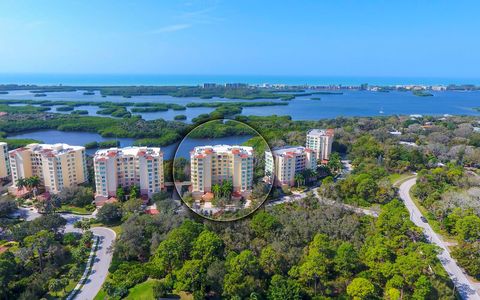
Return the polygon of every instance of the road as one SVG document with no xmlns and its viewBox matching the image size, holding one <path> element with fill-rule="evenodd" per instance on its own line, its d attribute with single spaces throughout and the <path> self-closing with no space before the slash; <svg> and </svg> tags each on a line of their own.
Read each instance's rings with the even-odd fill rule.
<svg viewBox="0 0 480 300">
<path fill-rule="evenodd" d="M 86 300 L 90 300 L 94 298 L 101 288 L 106 278 L 112 258 L 112 251 L 111 247 L 116 237 L 116 233 L 111 229 L 104 227 L 94 227 L 90 229 L 94 235 L 99 236 L 99 242 L 91 271 L 85 283 L 81 289 L 73 299 Z M 67 213 L 61 213 L 61 216 L 67 220 L 67 223 L 65 227 L 65 232 L 80 232 L 82 230 L 73 226 L 76 221 L 87 218 L 93 218 L 93 215 L 78 215 Z M 29 221 L 33 220 L 41 216 L 35 209 L 31 210 L 26 208 L 19 208 L 17 215 L 18 215 Z"/>
<path fill-rule="evenodd" d="M 422 221 L 421 218 L 422 214 L 411 198 L 409 193 L 411 188 L 416 182 L 416 178 L 412 178 L 402 183 L 399 188 L 399 193 L 401 198 L 404 202 L 410 214 L 410 218 L 415 224 L 417 226 L 422 228 L 425 235 L 430 242 L 433 243 L 442 249 L 442 251 L 438 256 L 441 263 L 449 275 L 459 293 L 463 299 L 480 299 L 480 295 L 478 292 L 478 287 L 475 283 L 470 281 L 466 275 L 451 256 L 448 248 L 441 238 L 433 230 L 429 224 Z"/>
<path fill-rule="evenodd" d="M 112 249 L 111 247 L 115 239 L 116 235 L 114 231 L 108 228 L 102 227 L 95 227 L 90 230 L 97 236 L 99 236 L 99 242 L 96 253 L 96 257 L 90 274 L 82 288 L 73 299 L 82 300 L 90 300 L 94 298 L 100 290 L 108 274 L 108 270 L 112 259 Z"/>
</svg>

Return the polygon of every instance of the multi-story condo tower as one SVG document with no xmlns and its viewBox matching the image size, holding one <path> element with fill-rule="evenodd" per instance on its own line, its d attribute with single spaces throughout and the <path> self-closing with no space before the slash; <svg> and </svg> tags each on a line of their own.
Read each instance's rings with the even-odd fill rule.
<svg viewBox="0 0 480 300">
<path fill-rule="evenodd" d="M 306 147 L 311 149 L 315 151 L 317 160 L 328 160 L 330 156 L 334 137 L 334 129 L 312 129 L 307 133 L 306 142 Z"/>
<path fill-rule="evenodd" d="M 196 147 L 191 151 L 190 156 L 192 190 L 194 197 L 212 191 L 212 185 L 221 183 L 227 180 L 232 182 L 233 186 L 233 192 L 239 193 L 246 198 L 252 190 L 253 180 L 253 148 L 245 146 L 215 145 L 213 146 L 202 146 Z"/>
<path fill-rule="evenodd" d="M 317 164 L 316 159 L 316 154 L 314 150 L 300 146 L 295 147 L 291 146 L 279 148 L 265 152 L 265 171 L 267 176 L 275 179 L 274 184 L 278 186 L 287 185 L 292 187 L 295 183 L 295 174 L 300 173 L 307 169 L 316 169 Z"/>
<path fill-rule="evenodd" d="M 80 146 L 72 146 L 65 144 L 30 144 L 25 147 L 16 149 L 9 152 L 9 156 L 13 185 L 15 187 L 19 178 L 26 178 L 36 176 L 40 179 L 40 184 L 44 186 L 46 191 L 54 194 L 59 192 L 66 187 L 71 187 L 87 181 L 88 177 L 86 163 L 85 148 Z"/>
<path fill-rule="evenodd" d="M 163 153 L 160 148 L 148 147 L 128 147 L 124 148 L 114 148 L 99 150 L 95 153 L 94 160 L 94 165 L 96 188 L 96 198 L 106 198 L 115 196 L 118 186 L 125 187 L 139 186 L 141 195 L 150 197 L 155 193 L 160 192 L 164 187 L 163 157 Z"/>
<path fill-rule="evenodd" d="M 8 147 L 7 143 L 3 142 L 0 142 L 0 179 L 6 178 L 10 176 L 10 169 L 8 155 Z"/>
</svg>

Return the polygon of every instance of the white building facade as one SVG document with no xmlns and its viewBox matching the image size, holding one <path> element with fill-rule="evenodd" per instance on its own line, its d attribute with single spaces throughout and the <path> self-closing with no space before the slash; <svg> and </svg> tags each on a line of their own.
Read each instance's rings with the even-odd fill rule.
<svg viewBox="0 0 480 300">
<path fill-rule="evenodd" d="M 301 173 L 307 169 L 315 170 L 317 166 L 316 158 L 316 154 L 314 150 L 300 146 L 292 147 L 291 145 L 286 147 L 278 148 L 271 151 L 265 151 L 265 175 L 271 178 L 274 177 L 274 184 L 278 186 L 286 185 L 289 186 L 294 186 L 295 182 L 295 175 Z"/>
<path fill-rule="evenodd" d="M 164 189 L 163 153 L 159 147 L 127 147 L 125 148 L 114 148 L 98 150 L 95 154 L 94 159 L 94 164 L 96 191 L 96 197 L 102 197 L 106 198 L 116 196 L 117 187 L 128 187 L 139 186 L 141 195 L 145 195 L 149 198 L 155 193 L 157 193 Z"/>
<path fill-rule="evenodd" d="M 10 175 L 10 169 L 8 151 L 8 147 L 7 143 L 3 142 L 0 142 L 0 179 L 8 178 Z"/>
<path fill-rule="evenodd" d="M 252 190 L 253 182 L 253 171 L 254 167 L 253 162 L 254 158 L 253 153 L 253 148 L 245 146 L 216 145 L 212 146 L 202 146 L 196 147 L 191 151 L 190 156 L 192 191 L 195 194 L 201 194 L 212 191 L 212 185 L 221 183 L 227 180 L 231 181 L 233 185 L 233 191 L 241 194 L 245 196 Z"/>
<path fill-rule="evenodd" d="M 306 147 L 315 151 L 316 153 L 316 159 L 324 161 L 329 159 L 332 149 L 332 145 L 334 138 L 334 129 L 313 129 L 308 132 L 306 138 Z"/>
<path fill-rule="evenodd" d="M 55 194 L 67 187 L 72 187 L 88 181 L 88 174 L 87 170 L 85 148 L 81 146 L 73 146 L 65 144 L 30 144 L 25 147 L 16 149 L 9 152 L 9 160 L 13 185 L 16 188 L 17 179 L 37 176 L 47 192 Z"/>
</svg>

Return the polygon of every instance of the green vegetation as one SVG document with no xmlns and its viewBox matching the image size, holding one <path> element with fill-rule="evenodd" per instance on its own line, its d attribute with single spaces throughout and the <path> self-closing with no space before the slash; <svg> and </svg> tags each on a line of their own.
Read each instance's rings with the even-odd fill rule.
<svg viewBox="0 0 480 300">
<path fill-rule="evenodd" d="M 102 95 L 111 96 L 111 95 L 129 97 L 133 96 L 158 95 L 169 95 L 175 97 L 198 97 L 204 99 L 210 99 L 214 97 L 233 99 L 253 100 L 258 99 L 274 99 L 291 100 L 296 96 L 292 94 L 279 94 L 271 90 L 251 87 L 229 88 L 221 86 L 206 88 L 191 86 L 131 86 L 129 87 L 101 87 L 100 91 Z"/>
<path fill-rule="evenodd" d="M 47 111 L 51 109 L 48 107 L 39 107 L 31 105 L 19 106 L 11 106 L 4 104 L 0 104 L 0 111 L 2 112 L 6 112 L 10 114 L 23 113 L 37 113 Z"/>
<path fill-rule="evenodd" d="M 318 193 L 323 198 L 353 205 L 374 206 L 381 212 L 378 218 L 357 214 L 339 206 L 322 204 L 313 194 L 294 202 L 264 207 L 250 218 L 231 223 L 219 224 L 204 220 L 178 209 L 177 204 L 165 193 L 155 195 L 152 201 L 156 203 L 159 215 L 142 214 L 136 191 L 119 190 L 119 203 L 106 205 L 99 214 L 98 221 L 116 226 L 121 231 L 115 244 L 114 255 L 108 278 L 103 288 L 103 296 L 109 299 L 127 297 L 181 295 L 199 299 L 207 297 L 216 298 L 319 299 L 417 299 L 452 299 L 452 284 L 436 257 L 439 250 L 426 241 L 420 229 L 413 225 L 402 202 L 397 200 L 397 192 L 391 182 L 403 178 L 398 175 L 418 172 L 418 184 L 414 192 L 422 206 L 444 231 L 452 235 L 459 242 L 452 253 L 468 273 L 476 277 L 479 271 L 478 240 L 479 225 L 478 178 L 469 173 L 480 162 L 480 134 L 473 132 L 477 117 L 422 118 L 412 121 L 409 117 L 399 116 L 372 118 L 342 118 L 314 121 L 293 121 L 287 116 L 236 116 L 235 119 L 248 123 L 265 137 L 271 147 L 305 144 L 305 131 L 311 128 L 335 128 L 334 152 L 328 164 L 317 169 L 317 176 L 302 174 L 297 179 L 297 185 L 307 184 L 309 177 L 313 184 L 321 184 Z M 146 121 L 136 118 L 119 119 L 38 113 L 17 113 L 0 118 L 0 128 L 6 135 L 26 129 L 55 129 L 97 132 L 107 136 L 141 137 L 144 142 L 173 143 L 195 125 L 160 120 Z M 232 123 L 222 127 L 218 120 L 205 130 L 197 133 L 197 138 L 249 133 L 238 128 Z M 353 171 L 343 179 L 333 180 L 341 171 L 340 155 L 352 161 Z M 186 161 L 175 165 L 167 161 L 164 168 L 186 177 Z M 65 197 L 75 202 L 68 205 L 87 208 L 87 198 L 80 191 L 74 196 Z M 23 273 L 15 277 L 14 282 L 26 277 L 30 288 L 37 279 Z M 388 134 L 392 128 L 402 131 L 400 136 Z M 246 144 L 259 145 L 260 141 L 252 137 Z M 26 267 L 39 265 L 35 257 Z M 400 140 L 410 142 L 413 146 L 399 144 Z M 2 272 L 0 278 L 12 278 Z M 276 190 L 272 197 L 280 195 L 281 191 Z M 7 265 L 0 272 L 12 269 Z M 8 252 L 17 251 L 13 245 Z M 166 171 L 167 180 L 172 176 Z M 8 297 L 18 298 L 17 294 Z"/>
<path fill-rule="evenodd" d="M 185 106 L 188 107 L 211 107 L 216 108 L 224 106 L 243 107 L 256 107 L 269 106 L 273 106 L 288 105 L 288 103 L 282 102 L 192 102 L 194 103 L 189 103 Z"/>
<path fill-rule="evenodd" d="M 90 215 L 94 210 L 95 209 L 94 206 L 88 207 L 78 207 L 70 205 L 63 205 L 59 208 L 59 212 L 65 212 L 82 215 Z"/>
<path fill-rule="evenodd" d="M 187 116 L 185 115 L 176 115 L 174 118 L 174 120 L 186 120 L 187 118 Z"/>
<path fill-rule="evenodd" d="M 469 178 L 470 175 L 460 166 L 449 164 L 443 167 L 439 167 L 432 169 L 426 169 L 419 172 L 417 182 L 413 190 L 413 195 L 417 197 L 419 203 L 427 212 L 427 216 L 438 229 L 448 237 L 455 239 L 459 244 L 453 248 L 452 254 L 471 276 L 480 279 L 480 270 L 477 265 L 480 260 L 480 248 L 479 244 L 480 238 L 480 202 L 477 195 L 480 188 L 480 182 L 474 178 Z"/>
<path fill-rule="evenodd" d="M 197 127 L 188 134 L 188 138 L 216 138 L 229 136 L 242 135 L 256 135 L 256 133 L 250 128 L 242 123 L 234 121 L 226 120 L 228 121 L 220 120 L 214 120 L 203 124 Z"/>
<path fill-rule="evenodd" d="M 0 100 L 0 111 L 11 113 L 37 113 L 50 110 L 51 107 L 57 105 L 65 105 L 56 108 L 57 111 L 72 111 L 71 114 L 78 115 L 85 115 L 89 112 L 85 110 L 74 110 L 75 107 L 82 106 L 96 106 L 102 108 L 96 112 L 102 115 L 108 115 L 119 118 L 128 118 L 132 116 L 131 112 L 138 113 L 146 113 L 172 110 L 179 111 L 186 110 L 187 107 L 213 107 L 217 109 L 209 115 L 208 114 L 200 116 L 197 120 L 202 122 L 209 119 L 213 119 L 236 115 L 241 113 L 243 107 L 256 107 L 267 106 L 288 105 L 288 103 L 282 102 L 214 102 L 189 103 L 185 106 L 177 104 L 148 102 L 112 102 L 106 101 L 102 102 L 88 101 L 61 101 L 39 100 Z M 25 106 L 10 106 L 10 104 L 25 104 Z M 130 112 L 126 107 L 132 107 Z"/>
<path fill-rule="evenodd" d="M 154 294 L 154 288 L 158 282 L 157 280 L 150 279 L 146 281 L 137 285 L 130 289 L 128 295 L 125 299 L 129 300 L 148 300 L 155 299 Z"/>
<path fill-rule="evenodd" d="M 124 118 L 131 117 L 131 114 L 125 107 L 121 106 L 111 106 L 113 107 L 109 107 L 101 109 L 97 111 L 97 114 L 106 115 L 110 115 L 113 117 Z"/>
<path fill-rule="evenodd" d="M 10 151 L 11 150 L 23 147 L 29 144 L 36 143 L 42 143 L 42 141 L 40 141 L 32 139 L 14 139 L 0 138 L 0 141 L 8 143 L 8 147 Z"/>
<path fill-rule="evenodd" d="M 0 254 L 0 298 L 5 299 L 34 299 L 60 297 L 65 297 L 73 288 L 81 277 L 90 249 L 93 235 L 90 231 L 83 234 L 73 233 L 63 233 L 66 222 L 60 215 L 49 212 L 32 221 L 26 221 L 15 224 L 6 224 L 2 222 L 2 229 L 7 230 L 16 244 Z"/>
<path fill-rule="evenodd" d="M 57 107 L 56 110 L 56 111 L 60 111 L 64 112 L 69 111 L 73 111 L 74 109 L 74 107 L 72 106 L 59 106 L 61 107 Z"/>
<path fill-rule="evenodd" d="M 168 111 L 169 109 L 178 110 L 185 110 L 186 108 L 185 106 L 176 104 L 155 103 L 135 103 L 135 107 L 131 109 L 131 111 L 136 113 L 151 112 Z M 144 107 L 138 107 L 140 106 L 146 106 Z"/>
<path fill-rule="evenodd" d="M 107 148 L 118 147 L 120 146 L 120 142 L 117 140 L 107 140 L 109 141 L 95 142 L 91 142 L 84 145 L 85 148 L 88 149 L 94 149 L 98 148 L 103 149 Z"/>
<path fill-rule="evenodd" d="M 133 298 L 152 293 L 155 298 L 185 293 L 202 299 L 207 294 L 214 297 L 230 298 L 236 296 L 246 298 L 255 293 L 259 298 L 275 295 L 281 299 L 290 299 L 371 295 L 378 298 L 397 291 L 406 297 L 420 294 L 439 299 L 448 299 L 452 294 L 451 284 L 436 257 L 436 248 L 422 240 L 419 231 L 409 220 L 407 211 L 397 199 L 384 206 L 378 220 L 353 214 L 332 206 L 324 206 L 310 196 L 296 204 L 282 204 L 257 213 L 254 217 L 229 224 L 200 223 L 185 219 L 184 215 L 178 215 L 168 198 L 158 197 L 156 201 L 161 213 L 157 216 L 141 215 L 131 215 L 122 225 L 122 232 L 116 244 L 112 266 L 102 295 L 110 299 L 116 296 Z M 395 243 L 389 242 L 403 236 L 401 242 Z M 428 286 L 420 285 L 425 279 L 429 282 Z M 159 235 L 165 236 L 159 240 L 155 237 Z"/>
<path fill-rule="evenodd" d="M 411 92 L 413 93 L 412 94 L 416 96 L 423 97 L 430 97 L 434 95 L 432 94 L 431 93 L 420 90 L 415 90 Z"/>
<path fill-rule="evenodd" d="M 73 115 L 88 115 L 89 112 L 86 110 L 75 110 L 70 113 Z"/>
</svg>

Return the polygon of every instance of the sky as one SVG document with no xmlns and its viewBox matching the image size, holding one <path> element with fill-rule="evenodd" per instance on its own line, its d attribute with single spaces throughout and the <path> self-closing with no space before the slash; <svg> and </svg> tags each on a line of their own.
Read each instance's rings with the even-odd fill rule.
<svg viewBox="0 0 480 300">
<path fill-rule="evenodd" d="M 1 0 L 0 5 L 0 73 L 128 74 L 258 74 L 304 76 L 404 76 L 425 77 L 480 78 L 480 1 L 344 1 L 340 0 L 306 1 L 231 1 L 156 1 L 138 0 L 134 1 L 104 0 L 100 1 L 62 0 Z"/>
</svg>

